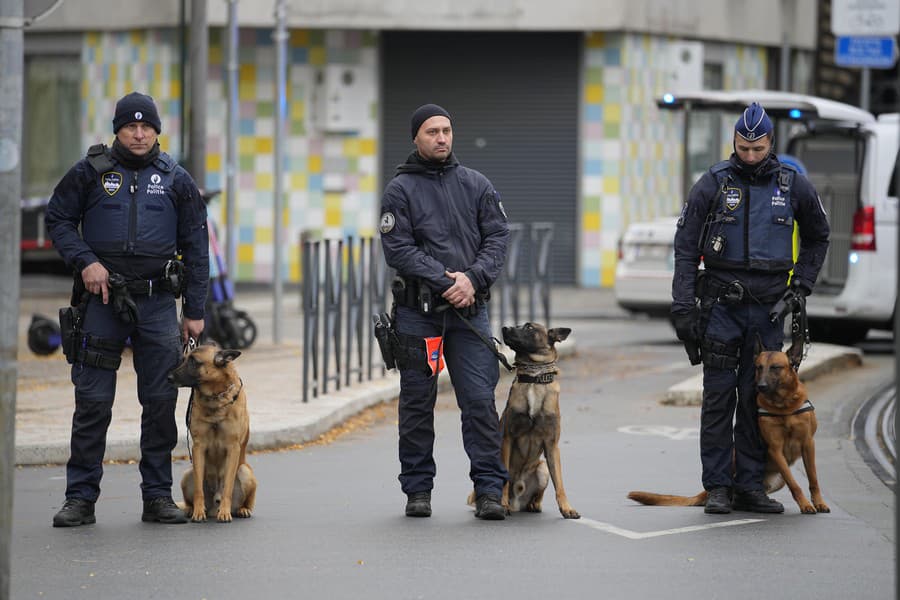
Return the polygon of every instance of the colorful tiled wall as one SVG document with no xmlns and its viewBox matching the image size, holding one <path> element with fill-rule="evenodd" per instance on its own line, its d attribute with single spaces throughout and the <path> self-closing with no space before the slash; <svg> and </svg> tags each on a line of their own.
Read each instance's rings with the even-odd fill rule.
<svg viewBox="0 0 900 600">
<path fill-rule="evenodd" d="M 665 60 L 670 39 L 646 35 L 594 33 L 586 36 L 583 97 L 581 231 L 579 284 L 589 286 L 613 286 L 619 237 L 630 222 L 677 214 L 682 201 L 680 190 L 681 166 L 681 119 L 659 110 L 654 102 L 665 92 Z M 764 88 L 766 67 L 765 52 L 758 48 L 721 46 L 725 89 Z M 729 147 L 723 142 L 723 158 Z"/>
<path fill-rule="evenodd" d="M 349 235 L 373 235 L 377 209 L 377 39 L 374 34 L 360 31 L 294 31 L 290 32 L 288 50 L 286 154 L 284 168 L 284 264 L 286 281 L 300 281 L 299 239 L 303 231 L 314 237 L 343 237 Z M 275 50 L 271 29 L 241 29 L 239 45 L 239 116 L 237 188 L 237 280 L 269 282 L 273 279 L 274 208 Z M 157 101 L 163 123 L 162 148 L 180 157 L 180 57 L 175 30 L 88 34 L 84 50 L 86 81 L 82 92 L 84 112 L 83 138 L 90 143 L 112 140 L 110 123 L 117 98 L 135 89 L 150 93 Z M 205 186 L 209 189 L 224 189 L 226 146 L 226 79 L 222 30 L 211 30 L 207 98 L 207 150 Z M 324 81 L 329 77 L 342 76 L 350 68 L 357 80 L 344 109 L 355 112 L 348 127 L 330 127 L 325 124 Z M 224 224 L 226 197 L 211 204 L 210 215 Z"/>
</svg>

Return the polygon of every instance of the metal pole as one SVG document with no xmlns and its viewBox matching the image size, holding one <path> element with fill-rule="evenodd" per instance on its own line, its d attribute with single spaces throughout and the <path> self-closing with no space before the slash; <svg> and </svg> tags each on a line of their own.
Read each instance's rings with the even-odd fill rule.
<svg viewBox="0 0 900 600">
<path fill-rule="evenodd" d="M 0 530 L 0 600 L 9 599 L 10 587 L 12 511 L 15 462 L 15 427 L 19 305 L 20 287 L 21 167 L 20 163 L 23 95 L 23 36 L 22 25 L 14 25 L 24 17 L 24 0 L 0 0 L 0 62 L 4 74 L 0 81 L 0 213 L 9 216 L 0 220 L 0 280 L 4 281 L 0 289 L 0 441 Z"/>
<path fill-rule="evenodd" d="M 208 38 L 206 0 L 191 0 L 190 47 L 190 125 L 189 166 L 191 174 L 200 188 L 206 188 L 206 89 L 208 65 Z"/>
<path fill-rule="evenodd" d="M 860 91 L 860 108 L 867 111 L 871 110 L 870 109 L 871 72 L 870 68 L 861 68 Z"/>
<path fill-rule="evenodd" d="M 790 32 L 794 30 L 793 24 L 794 20 L 794 0 L 781 0 L 782 9 L 781 14 L 782 42 L 780 50 L 779 69 L 779 89 L 786 92 L 791 90 L 790 81 L 791 54 L 790 37 Z M 776 143 L 780 140 L 787 141 L 787 135 L 788 123 L 783 118 L 778 124 Z"/>
<path fill-rule="evenodd" d="M 895 404 L 898 399 L 897 381 L 900 374 L 900 311 L 895 310 L 894 325 L 894 347 L 895 361 L 894 370 Z M 900 503 L 895 502 L 895 582 L 900 576 L 900 536 Z M 897 263 L 896 292 L 895 299 L 900 297 L 900 225 L 897 225 Z M 894 432 L 900 430 L 900 411 L 894 410 Z M 900 190 L 900 169 L 894 169 L 895 190 Z M 900 477 L 895 477 L 895 499 L 900 493 Z M 898 69 L 897 85 L 900 90 L 900 69 Z M 898 139 L 900 139 L 900 123 L 898 123 Z M 900 589 L 900 584 L 895 585 Z"/>
<path fill-rule="evenodd" d="M 228 50 L 226 71 L 228 100 L 227 106 L 226 159 L 226 213 L 225 217 L 226 261 L 229 277 L 233 283 L 237 278 L 236 208 L 238 199 L 238 189 L 236 184 L 237 162 L 237 145 L 239 106 L 238 95 L 238 47 L 239 43 L 237 9 L 238 0 L 228 0 Z"/>
<path fill-rule="evenodd" d="M 682 204 L 687 202 L 690 189 L 692 185 L 690 165 L 690 146 L 689 142 L 692 104 L 689 100 L 684 102 L 684 121 L 683 144 L 682 182 Z"/>
<path fill-rule="evenodd" d="M 273 343 L 280 344 L 282 337 L 282 307 L 283 217 L 284 189 L 283 174 L 285 147 L 286 100 L 286 48 L 288 36 L 286 25 L 286 0 L 277 0 L 275 8 L 276 29 L 274 36 L 276 55 L 275 133 L 274 198 L 274 233 L 273 237 L 274 249 L 273 280 Z"/>
</svg>

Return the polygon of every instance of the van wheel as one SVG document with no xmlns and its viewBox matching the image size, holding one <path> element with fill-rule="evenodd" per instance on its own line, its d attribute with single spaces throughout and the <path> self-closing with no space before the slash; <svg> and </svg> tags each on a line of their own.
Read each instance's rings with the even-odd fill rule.
<svg viewBox="0 0 900 600">
<path fill-rule="evenodd" d="M 810 337 L 813 342 L 829 343 L 843 345 L 853 345 L 864 340 L 868 333 L 869 327 L 857 322 L 828 319 L 814 319 L 810 318 L 808 322 Z"/>
</svg>

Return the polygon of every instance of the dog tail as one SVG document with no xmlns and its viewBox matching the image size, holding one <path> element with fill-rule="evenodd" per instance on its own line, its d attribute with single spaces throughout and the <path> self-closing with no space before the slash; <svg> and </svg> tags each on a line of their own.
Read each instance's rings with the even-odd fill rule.
<svg viewBox="0 0 900 600">
<path fill-rule="evenodd" d="M 707 493 L 705 490 L 694 496 L 690 497 L 686 496 L 668 495 L 642 491 L 633 491 L 628 494 L 628 498 L 644 505 L 665 506 L 705 506 L 707 498 Z"/>
</svg>

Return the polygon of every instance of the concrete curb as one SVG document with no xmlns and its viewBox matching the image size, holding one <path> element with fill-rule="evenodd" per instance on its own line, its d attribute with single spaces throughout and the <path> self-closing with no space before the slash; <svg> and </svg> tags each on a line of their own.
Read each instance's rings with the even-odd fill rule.
<svg viewBox="0 0 900 600">
<path fill-rule="evenodd" d="M 859 348 L 822 344 L 816 344 L 811 346 L 800 368 L 800 379 L 805 382 L 839 368 L 857 367 L 862 364 L 862 352 Z M 698 366 L 699 373 L 669 388 L 660 404 L 680 406 L 700 406 L 702 402 L 702 368 Z"/>
</svg>

